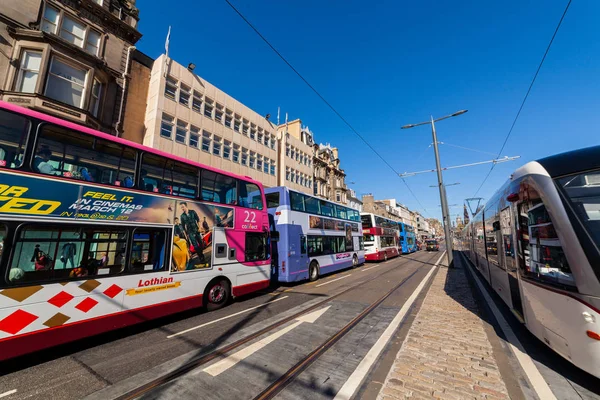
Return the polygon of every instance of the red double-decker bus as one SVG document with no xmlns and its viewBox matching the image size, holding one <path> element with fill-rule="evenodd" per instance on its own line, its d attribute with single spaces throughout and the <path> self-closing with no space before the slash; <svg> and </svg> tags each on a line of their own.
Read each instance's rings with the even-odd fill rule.
<svg viewBox="0 0 600 400">
<path fill-rule="evenodd" d="M 365 250 L 365 259 L 368 261 L 379 261 L 398 256 L 400 253 L 401 245 L 399 241 L 399 230 L 398 223 L 380 216 L 370 213 L 361 213 L 361 220 L 362 224 Z"/>
<path fill-rule="evenodd" d="M 259 182 L 212 168 L 30 110 L 0 101 L 0 360 L 194 307 L 220 308 L 230 299 L 268 286 L 270 274 L 269 222 L 262 186 Z"/>
</svg>

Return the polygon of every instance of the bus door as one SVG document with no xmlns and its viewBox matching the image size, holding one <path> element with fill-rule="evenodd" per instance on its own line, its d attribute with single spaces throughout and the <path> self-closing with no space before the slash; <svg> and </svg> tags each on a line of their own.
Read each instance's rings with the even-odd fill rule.
<svg viewBox="0 0 600 400">
<path fill-rule="evenodd" d="M 280 237 L 278 232 L 276 228 L 274 217 L 270 212 L 268 215 L 270 234 L 271 232 L 271 239 L 270 243 L 271 249 L 271 282 L 278 282 L 279 278 L 279 251 L 278 245 Z"/>
</svg>

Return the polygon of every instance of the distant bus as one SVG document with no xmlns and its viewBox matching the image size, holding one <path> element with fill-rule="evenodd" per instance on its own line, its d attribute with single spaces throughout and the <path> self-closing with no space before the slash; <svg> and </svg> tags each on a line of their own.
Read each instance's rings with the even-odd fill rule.
<svg viewBox="0 0 600 400">
<path fill-rule="evenodd" d="M 363 238 L 359 212 L 341 205 L 291 190 L 285 187 L 274 187 L 265 189 L 268 211 L 274 222 L 274 226 L 279 234 L 279 240 L 273 251 L 276 255 L 277 262 L 273 269 L 274 278 L 282 282 L 292 282 L 306 280 L 314 281 L 321 275 L 361 264 L 365 261 Z"/>
<path fill-rule="evenodd" d="M 268 287 L 270 283 L 269 221 L 262 187 L 259 182 L 196 163 L 37 112 L 0 102 L 0 303 L 0 360 L 199 306 L 215 309 L 225 305 L 230 298 Z"/>
<path fill-rule="evenodd" d="M 380 216 L 370 213 L 361 213 L 361 220 L 363 231 L 365 250 L 365 259 L 368 261 L 379 261 L 398 256 L 400 253 L 398 249 L 399 245 L 399 232 L 398 223 Z"/>
<path fill-rule="evenodd" d="M 412 253 L 417 251 L 416 235 L 415 235 L 414 227 L 410 225 L 404 224 L 405 236 L 406 245 L 407 251 L 408 253 Z"/>
</svg>

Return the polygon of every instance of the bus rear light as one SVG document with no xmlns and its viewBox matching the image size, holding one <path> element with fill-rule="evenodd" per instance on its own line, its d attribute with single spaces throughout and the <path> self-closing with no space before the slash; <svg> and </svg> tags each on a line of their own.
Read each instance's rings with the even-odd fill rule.
<svg viewBox="0 0 600 400">
<path fill-rule="evenodd" d="M 511 203 L 515 202 L 519 200 L 519 194 L 517 193 L 513 193 L 509 195 L 508 195 L 506 200 Z"/>
<path fill-rule="evenodd" d="M 282 263 L 282 267 L 285 268 L 286 264 L 286 263 L 284 260 Z"/>
<path fill-rule="evenodd" d="M 589 337 L 596 340 L 600 341 L 600 334 L 597 333 L 590 330 L 589 329 L 586 333 L 588 337 Z"/>
</svg>

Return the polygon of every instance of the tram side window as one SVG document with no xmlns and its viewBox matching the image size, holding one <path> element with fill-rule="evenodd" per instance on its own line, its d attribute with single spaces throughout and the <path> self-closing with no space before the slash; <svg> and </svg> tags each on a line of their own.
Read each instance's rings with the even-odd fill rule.
<svg viewBox="0 0 600 400">
<path fill-rule="evenodd" d="M 165 256 L 166 248 L 165 244 L 167 236 L 165 230 L 153 229 L 136 229 L 133 234 L 133 237 L 130 256 L 130 270 L 133 272 L 160 271 L 165 270 Z"/>
<path fill-rule="evenodd" d="M 22 165 L 24 150 L 27 143 L 28 134 L 30 129 L 30 122 L 26 117 L 9 112 L 10 111 L 0 110 L 0 168 L 18 168 Z"/>
<path fill-rule="evenodd" d="M 541 201 L 539 196 L 535 190 L 527 187 L 528 195 L 524 198 L 531 199 L 519 204 L 518 230 L 519 246 L 518 250 L 520 271 L 525 277 L 545 283 L 562 287 L 572 290 L 576 290 L 576 284 L 561 243 L 555 230 L 550 216 L 545 206 Z"/>
<path fill-rule="evenodd" d="M 292 210 L 304 212 L 305 210 L 304 197 L 303 195 L 296 192 L 290 191 L 290 205 Z"/>
<path fill-rule="evenodd" d="M 61 176 L 85 181 L 125 187 L 133 187 L 135 180 L 134 176 L 136 157 L 136 151 L 131 148 L 86 134 L 46 123 L 42 128 L 37 145 L 36 153 L 32 162 L 32 171 L 44 174 Z"/>
<path fill-rule="evenodd" d="M 127 240 L 127 234 L 126 230 L 110 229 L 99 227 L 57 227 L 53 225 L 30 225 L 19 230 L 13 248 L 8 281 L 12 284 L 50 281 L 93 276 L 113 275 L 121 273 L 124 268 L 124 258 Z"/>
<path fill-rule="evenodd" d="M 246 232 L 245 251 L 245 262 L 268 260 L 270 256 L 269 252 L 268 239 L 268 235 L 265 233 Z"/>
<path fill-rule="evenodd" d="M 140 184 L 141 189 L 151 192 L 166 194 L 193 199 L 197 197 L 198 177 L 198 169 L 189 165 L 168 159 L 154 154 L 146 153 L 143 157 L 143 162 L 140 180 Z"/>
<path fill-rule="evenodd" d="M 243 207 L 261 210 L 263 209 L 263 202 L 260 188 L 256 184 L 240 180 L 238 182 L 239 189 L 238 196 L 238 205 Z M 276 201 L 279 202 L 279 196 Z"/>
</svg>

